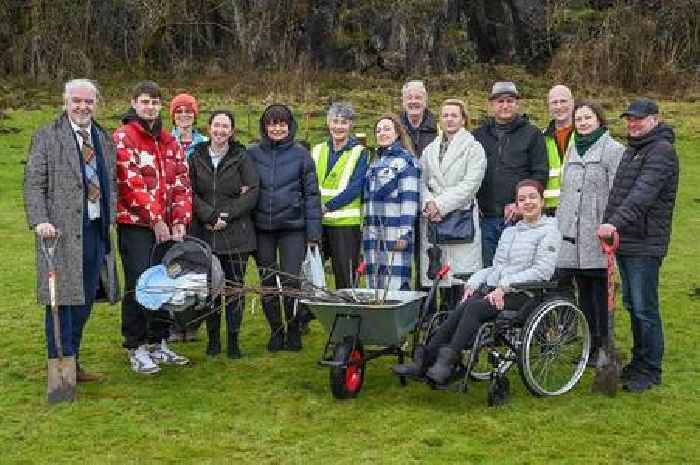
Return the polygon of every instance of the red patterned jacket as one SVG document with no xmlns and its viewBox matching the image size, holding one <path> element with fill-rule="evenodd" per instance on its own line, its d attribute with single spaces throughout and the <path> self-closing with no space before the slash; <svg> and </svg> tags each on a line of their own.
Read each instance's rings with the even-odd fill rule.
<svg viewBox="0 0 700 465">
<path fill-rule="evenodd" d="M 117 223 L 139 225 L 151 228 L 161 219 L 170 227 L 176 224 L 190 225 L 192 212 L 192 195 L 187 163 L 183 152 L 176 139 L 162 129 L 158 141 L 144 129 L 138 121 L 130 120 L 115 131 L 113 137 L 117 150 L 117 165 L 116 169 L 118 196 L 117 209 Z"/>
</svg>

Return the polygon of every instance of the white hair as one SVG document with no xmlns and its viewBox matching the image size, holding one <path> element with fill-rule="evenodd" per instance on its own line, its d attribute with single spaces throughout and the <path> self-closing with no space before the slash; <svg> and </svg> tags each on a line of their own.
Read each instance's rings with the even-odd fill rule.
<svg viewBox="0 0 700 465">
<path fill-rule="evenodd" d="M 87 79 L 82 78 L 80 79 L 74 79 L 66 82 L 64 88 L 63 98 L 64 104 L 67 102 L 73 91 L 79 88 L 86 88 L 92 90 L 95 94 L 97 100 L 100 96 L 98 87 L 94 81 Z"/>
<path fill-rule="evenodd" d="M 329 108 L 327 115 L 327 122 L 336 117 L 339 117 L 353 121 L 354 117 L 354 110 L 351 104 L 347 102 L 334 102 Z"/>
<path fill-rule="evenodd" d="M 420 92 L 425 96 L 427 101 L 427 91 L 423 81 L 419 80 L 412 80 L 405 83 L 402 88 L 402 96 L 406 96 L 410 90 L 416 90 Z"/>
</svg>

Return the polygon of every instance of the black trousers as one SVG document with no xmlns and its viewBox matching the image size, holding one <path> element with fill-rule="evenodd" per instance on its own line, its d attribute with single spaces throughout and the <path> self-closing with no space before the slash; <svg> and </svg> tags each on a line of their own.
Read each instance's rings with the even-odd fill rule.
<svg viewBox="0 0 700 465">
<path fill-rule="evenodd" d="M 561 282 L 568 282 L 575 283 L 578 293 L 578 301 L 585 316 L 592 336 L 594 348 L 599 346 L 607 341 L 609 332 L 608 328 L 607 287 L 608 285 L 606 269 L 584 269 L 560 268 L 556 271 Z"/>
<path fill-rule="evenodd" d="M 336 289 L 346 289 L 352 287 L 353 274 L 358 265 L 361 247 L 361 230 L 359 226 L 324 226 L 323 254 L 325 259 L 330 258 L 333 269 Z"/>
<path fill-rule="evenodd" d="M 124 338 L 123 346 L 128 349 L 134 349 L 141 345 L 148 343 L 156 343 L 168 337 L 169 328 L 168 317 L 168 312 L 147 310 L 136 301 L 134 290 L 139 277 L 150 265 L 150 255 L 155 243 L 155 235 L 151 229 L 141 226 L 118 224 L 118 242 L 125 279 L 125 290 L 122 302 L 122 334 Z"/>
<path fill-rule="evenodd" d="M 306 251 L 305 242 L 305 232 L 301 230 L 292 230 L 270 231 L 256 230 L 257 243 L 256 260 L 263 286 L 277 287 L 276 275 L 269 270 L 279 270 L 294 276 L 299 276 Z M 263 310 L 273 333 L 283 331 L 284 327 L 278 296 L 274 295 L 267 295 L 262 298 Z M 294 298 L 284 296 L 284 310 L 288 330 L 298 330 L 304 314 L 303 306 L 299 305 L 297 309 L 297 318 L 294 318 Z M 289 276 L 280 275 L 280 280 L 283 287 L 299 288 L 299 280 Z"/>
<path fill-rule="evenodd" d="M 458 352 L 472 347 L 478 330 L 482 323 L 495 319 L 498 315 L 498 310 L 486 300 L 484 294 L 475 294 L 464 303 L 458 305 L 441 325 L 429 342 L 428 349 L 433 353 L 443 346 L 448 346 Z M 518 310 L 527 302 L 528 297 L 522 294 L 505 294 L 505 310 Z"/>
<path fill-rule="evenodd" d="M 236 254 L 216 254 L 222 266 L 222 269 L 226 280 L 236 283 L 243 283 L 245 279 L 248 259 L 251 254 L 247 252 Z M 227 335 L 230 337 L 239 332 L 243 317 L 245 306 L 245 296 L 239 295 L 226 298 L 226 306 L 225 311 Z M 209 316 L 206 321 L 207 331 L 210 336 L 214 333 L 219 334 L 221 323 L 221 316 L 218 312 Z M 221 296 L 216 301 L 214 305 L 221 306 Z"/>
</svg>

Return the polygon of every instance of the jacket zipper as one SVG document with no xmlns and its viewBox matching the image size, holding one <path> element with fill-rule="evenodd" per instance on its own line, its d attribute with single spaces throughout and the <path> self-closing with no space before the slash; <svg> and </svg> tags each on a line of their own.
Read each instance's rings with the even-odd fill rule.
<svg viewBox="0 0 700 465">
<path fill-rule="evenodd" d="M 217 196 L 216 191 L 217 187 L 218 165 L 214 166 L 212 161 L 213 171 L 213 207 L 216 213 L 216 202 Z M 212 250 L 215 251 L 216 249 L 216 243 L 217 231 L 212 231 Z M 223 160 L 219 160 L 219 164 L 220 162 Z M 218 222 L 218 217 L 216 221 Z"/>
</svg>

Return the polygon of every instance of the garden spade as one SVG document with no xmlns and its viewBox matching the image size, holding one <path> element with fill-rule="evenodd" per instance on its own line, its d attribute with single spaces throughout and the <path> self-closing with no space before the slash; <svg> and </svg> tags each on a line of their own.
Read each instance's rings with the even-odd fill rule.
<svg viewBox="0 0 700 465">
<path fill-rule="evenodd" d="M 591 388 L 592 392 L 604 394 L 612 397 L 616 395 L 618 387 L 620 367 L 619 355 L 614 344 L 614 329 L 613 320 L 615 304 L 615 253 L 619 245 L 619 235 L 615 231 L 610 241 L 601 238 L 601 243 L 603 250 L 607 256 L 608 306 L 608 317 L 606 323 L 608 326 L 608 337 L 606 341 L 601 341 L 600 347 L 597 355 L 596 366 L 596 370 Z M 597 322 L 599 329 L 601 322 Z"/>
<path fill-rule="evenodd" d="M 48 282 L 53 328 L 53 335 L 58 358 L 48 358 L 48 367 L 47 398 L 50 404 L 61 402 L 71 402 L 75 400 L 76 394 L 76 362 L 74 356 L 64 356 L 63 352 L 58 303 L 56 295 L 56 285 L 57 277 L 53 257 L 60 235 L 57 233 L 54 239 L 40 239 L 41 249 L 48 263 Z"/>
</svg>

